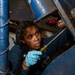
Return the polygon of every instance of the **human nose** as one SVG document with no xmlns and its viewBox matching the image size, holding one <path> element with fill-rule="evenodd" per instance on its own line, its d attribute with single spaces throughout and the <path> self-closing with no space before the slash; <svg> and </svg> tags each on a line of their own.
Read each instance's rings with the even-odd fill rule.
<svg viewBox="0 0 75 75">
<path fill-rule="evenodd" d="M 35 35 L 34 38 L 35 41 L 38 40 L 38 36 Z"/>
</svg>

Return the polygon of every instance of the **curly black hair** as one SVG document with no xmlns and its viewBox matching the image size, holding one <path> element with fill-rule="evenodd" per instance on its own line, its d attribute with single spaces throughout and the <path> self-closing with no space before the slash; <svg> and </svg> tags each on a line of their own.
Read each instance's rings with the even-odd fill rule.
<svg viewBox="0 0 75 75">
<path fill-rule="evenodd" d="M 22 42 L 23 38 L 23 33 L 25 33 L 25 30 L 29 27 L 35 26 L 39 31 L 40 33 L 40 28 L 36 25 L 38 24 L 36 24 L 32 21 L 28 21 L 22 20 L 24 21 L 20 22 L 17 28 L 16 33 L 16 44 L 19 45 L 23 53 L 27 53 L 28 52 L 28 48 L 27 45 Z M 23 32 L 23 30 L 24 30 L 24 31 Z"/>
<path fill-rule="evenodd" d="M 23 32 L 24 34 L 23 30 L 25 30 L 29 27 L 34 26 L 39 30 L 40 33 L 40 28 L 32 21 L 28 21 L 22 20 L 24 21 L 20 22 L 17 28 L 16 33 L 16 43 L 20 45 L 22 42 L 21 42 L 23 39 Z"/>
</svg>

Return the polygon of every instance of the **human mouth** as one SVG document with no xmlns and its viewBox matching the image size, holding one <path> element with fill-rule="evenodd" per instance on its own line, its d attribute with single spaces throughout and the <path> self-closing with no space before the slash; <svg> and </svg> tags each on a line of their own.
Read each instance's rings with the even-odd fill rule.
<svg viewBox="0 0 75 75">
<path fill-rule="evenodd" d="M 34 46 L 39 47 L 40 45 L 40 43 L 38 43 Z"/>
</svg>

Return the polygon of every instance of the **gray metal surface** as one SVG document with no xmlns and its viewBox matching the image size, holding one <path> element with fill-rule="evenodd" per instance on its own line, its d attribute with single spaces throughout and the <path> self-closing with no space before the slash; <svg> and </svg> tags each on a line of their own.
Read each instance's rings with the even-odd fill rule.
<svg viewBox="0 0 75 75">
<path fill-rule="evenodd" d="M 33 20 L 32 12 L 31 11 L 29 7 L 25 2 L 25 0 L 10 0 L 9 5 L 11 14 L 10 12 L 10 18 L 14 20 Z"/>
</svg>

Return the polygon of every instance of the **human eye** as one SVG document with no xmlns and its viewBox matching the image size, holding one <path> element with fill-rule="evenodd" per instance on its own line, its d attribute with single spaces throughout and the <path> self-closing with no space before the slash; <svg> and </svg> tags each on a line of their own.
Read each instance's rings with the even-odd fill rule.
<svg viewBox="0 0 75 75">
<path fill-rule="evenodd" d="M 28 39 L 32 39 L 32 35 L 30 35 L 29 34 Z"/>
<path fill-rule="evenodd" d="M 39 35 L 41 33 L 38 31 L 36 31 L 35 35 Z"/>
</svg>

